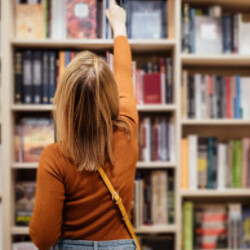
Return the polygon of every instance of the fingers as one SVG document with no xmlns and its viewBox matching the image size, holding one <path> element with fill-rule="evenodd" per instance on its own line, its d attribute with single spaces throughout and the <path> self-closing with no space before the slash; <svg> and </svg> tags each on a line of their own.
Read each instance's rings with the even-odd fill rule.
<svg viewBox="0 0 250 250">
<path fill-rule="evenodd" d="M 116 5 L 116 1 L 114 0 L 109 0 L 109 5 L 110 7 Z"/>
</svg>

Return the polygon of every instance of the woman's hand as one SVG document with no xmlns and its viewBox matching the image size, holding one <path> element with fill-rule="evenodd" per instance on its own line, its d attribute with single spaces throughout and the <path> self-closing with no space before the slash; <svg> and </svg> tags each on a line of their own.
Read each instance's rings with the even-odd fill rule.
<svg viewBox="0 0 250 250">
<path fill-rule="evenodd" d="M 117 5 L 115 0 L 109 0 L 109 7 L 110 8 L 106 9 L 106 15 L 113 30 L 114 36 L 114 38 L 120 35 L 127 36 L 126 27 L 126 13 L 124 9 Z"/>
</svg>

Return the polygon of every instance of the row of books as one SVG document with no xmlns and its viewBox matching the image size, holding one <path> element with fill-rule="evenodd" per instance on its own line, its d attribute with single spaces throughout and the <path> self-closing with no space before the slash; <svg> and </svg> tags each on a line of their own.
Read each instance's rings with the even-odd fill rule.
<svg viewBox="0 0 250 250">
<path fill-rule="evenodd" d="M 153 118 L 149 117 L 144 117 L 140 120 L 138 132 L 139 156 L 139 160 L 144 162 L 157 161 L 167 161 L 174 162 L 175 158 L 175 127 L 173 119 L 169 117 L 157 117 Z"/>
<path fill-rule="evenodd" d="M 21 119 L 15 126 L 14 144 L 15 152 L 15 162 L 38 162 L 39 160 L 40 154 L 45 147 L 55 141 L 55 131 L 53 120 L 49 118 L 33 118 L 27 117 Z"/>
<path fill-rule="evenodd" d="M 250 119 L 250 104 L 248 94 L 250 90 L 250 77 L 237 75 L 233 76 L 225 76 L 204 74 L 196 73 L 191 75 L 185 69 L 182 74 L 182 84 L 181 88 L 182 104 L 182 117 L 185 118 L 206 119 L 215 118 L 223 118 Z"/>
<path fill-rule="evenodd" d="M 158 63 L 154 63 L 150 62 L 146 63 L 142 69 L 136 69 L 136 63 L 137 62 L 133 61 L 132 66 L 133 80 L 136 99 L 137 104 L 164 104 L 173 102 L 173 65 L 171 57 L 163 58 L 165 57 L 160 57 Z"/>
<path fill-rule="evenodd" d="M 174 177 L 172 171 L 164 171 L 157 170 L 149 172 L 142 173 L 141 172 L 137 174 L 136 179 L 134 183 L 134 204 L 132 210 L 132 221 L 135 228 L 139 228 L 145 225 L 159 225 L 174 224 Z"/>
<path fill-rule="evenodd" d="M 237 188 L 250 188 L 250 164 L 249 160 L 250 154 L 250 138 L 244 138 L 241 140 L 231 140 L 227 142 L 220 142 L 216 137 L 199 137 L 196 135 L 189 135 L 188 137 L 182 139 L 182 189 L 188 189 L 192 190 L 201 189 L 214 189 Z"/>
<path fill-rule="evenodd" d="M 193 204 L 193 202 L 184 202 L 183 209 L 183 250 L 204 249 L 228 249 L 232 250 L 245 249 L 250 249 L 249 227 L 250 213 L 250 208 L 237 203 L 221 204 Z"/>
<path fill-rule="evenodd" d="M 109 0 L 35 0 L 17 1 L 15 7 L 15 29 L 17 38 L 52 38 L 56 39 L 77 38 L 93 38 L 112 38 L 112 33 L 111 28 L 105 14 L 105 10 L 109 7 Z M 121 0 L 116 2 L 127 11 L 127 29 L 129 38 L 138 38 L 142 39 L 147 38 L 164 38 L 167 36 L 166 31 L 167 24 L 166 9 L 166 0 Z M 148 29 L 141 29 L 142 25 Z"/>
<path fill-rule="evenodd" d="M 78 51 L 33 50 L 20 50 L 15 52 L 15 91 L 14 98 L 15 103 L 34 104 L 52 104 L 53 99 L 58 81 L 67 66 L 73 58 L 77 55 Z M 133 80 L 136 98 L 138 104 L 156 104 L 173 103 L 173 72 L 172 59 L 171 57 L 165 58 L 161 57 L 157 63 L 148 62 L 144 64 L 143 69 L 137 69 L 137 65 L 136 61 L 133 61 L 132 66 Z M 100 55 L 102 59 L 106 61 L 113 72 L 114 70 L 113 54 L 106 50 L 106 56 Z"/>
<path fill-rule="evenodd" d="M 185 53 L 208 54 L 233 53 L 246 54 L 250 54 L 250 38 L 248 30 L 250 29 L 250 15 L 237 13 L 238 14 L 223 14 L 221 6 L 214 6 L 206 8 L 199 8 L 190 6 L 187 2 L 183 5 L 182 24 L 182 49 Z"/>
</svg>

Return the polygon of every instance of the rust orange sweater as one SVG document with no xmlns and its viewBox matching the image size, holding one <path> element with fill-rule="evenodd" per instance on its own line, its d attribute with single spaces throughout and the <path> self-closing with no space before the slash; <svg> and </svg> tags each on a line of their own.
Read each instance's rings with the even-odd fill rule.
<svg viewBox="0 0 250 250">
<path fill-rule="evenodd" d="M 79 172 L 75 166 L 71 164 L 69 160 L 62 155 L 56 143 L 45 148 L 41 155 L 37 175 L 37 186 L 35 204 L 34 210 L 30 225 L 30 236 L 39 249 L 47 249 L 56 243 L 59 238 L 66 239 L 93 240 L 99 241 L 121 239 L 131 239 L 121 219 L 118 211 L 113 203 L 106 187 L 100 178 L 97 172 Z M 132 134 L 130 141 L 123 132 L 118 130 L 114 133 L 113 142 L 113 151 L 115 159 L 115 166 L 105 165 L 105 171 L 122 198 L 127 211 L 129 212 L 133 195 L 133 189 L 138 148 L 136 139 L 138 122 L 138 116 L 132 83 L 131 60 L 131 51 L 126 36 L 117 36 L 114 41 L 114 62 L 115 78 L 118 86 L 120 101 L 120 116 L 127 120 L 131 128 Z"/>
</svg>

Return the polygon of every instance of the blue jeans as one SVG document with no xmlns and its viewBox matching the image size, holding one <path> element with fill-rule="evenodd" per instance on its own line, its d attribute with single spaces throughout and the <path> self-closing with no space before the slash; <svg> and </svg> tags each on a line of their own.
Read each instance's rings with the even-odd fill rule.
<svg viewBox="0 0 250 250">
<path fill-rule="evenodd" d="M 50 249 L 53 250 L 134 250 L 136 249 L 136 245 L 134 241 L 135 240 L 130 239 L 124 240 L 118 240 L 102 241 L 98 241 L 78 240 L 73 240 L 65 239 L 63 240 L 58 240 L 56 244 Z"/>
</svg>

